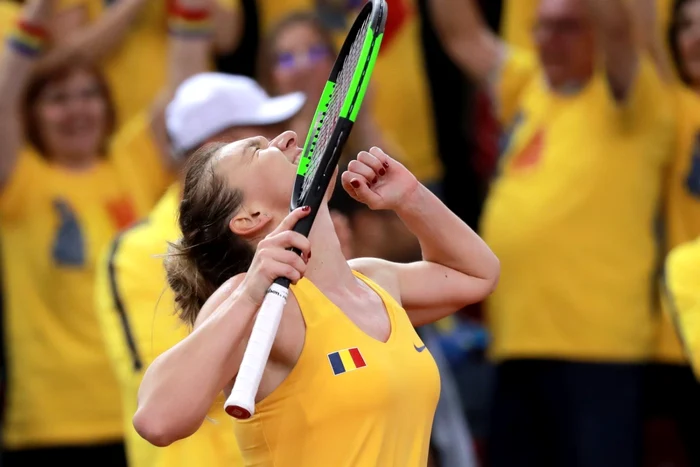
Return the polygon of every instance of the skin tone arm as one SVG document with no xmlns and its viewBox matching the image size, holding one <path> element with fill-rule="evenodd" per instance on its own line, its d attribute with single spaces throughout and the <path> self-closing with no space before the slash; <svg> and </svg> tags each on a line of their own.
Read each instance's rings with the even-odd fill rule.
<svg viewBox="0 0 700 467">
<path fill-rule="evenodd" d="M 434 26 L 446 52 L 457 66 L 466 74 L 479 83 L 485 83 L 501 63 L 505 48 L 503 43 L 487 26 L 475 5 L 475 0 L 428 0 L 429 10 Z"/>
<path fill-rule="evenodd" d="M 52 22 L 52 32 L 60 37 L 67 37 L 43 59 L 40 66 L 46 66 L 61 62 L 79 54 L 91 61 L 99 61 L 118 49 L 135 21 L 149 0 L 122 0 L 117 2 L 97 21 L 92 24 L 87 24 L 85 7 L 77 6 L 58 13 Z M 217 51 L 224 53 L 234 49 L 240 39 L 241 29 L 240 18 L 235 9 L 222 8 L 215 0 L 209 0 L 204 4 L 212 9 L 215 33 L 214 41 Z M 183 0 L 179 1 L 184 7 L 188 7 L 188 1 Z"/>
<path fill-rule="evenodd" d="M 208 37 L 189 37 L 173 34 L 169 34 L 168 64 L 168 80 L 166 89 L 156 99 L 151 110 L 151 128 L 153 136 L 167 166 L 173 166 L 174 162 L 170 154 L 170 146 L 165 124 L 165 108 L 177 89 L 183 81 L 196 74 L 207 71 L 209 67 L 209 60 L 212 44 L 212 39 Z M 178 0 L 182 6 L 189 9 L 199 9 L 204 8 L 209 4 L 209 0 Z"/>
<path fill-rule="evenodd" d="M 166 446 L 177 440 L 190 436 L 201 426 L 214 400 L 236 375 L 243 356 L 243 344 L 250 334 L 256 313 L 263 301 L 267 289 L 276 277 L 287 277 L 294 283 L 305 274 L 306 264 L 301 257 L 286 248 L 297 247 L 307 259 L 311 247 L 307 238 L 289 230 L 309 212 L 299 208 L 288 215 L 273 232 L 260 242 L 248 273 L 237 276 L 218 289 L 206 303 L 198 316 L 194 331 L 179 343 L 155 359 L 146 372 L 138 392 L 138 408 L 133 420 L 136 431 L 145 439 L 157 446 Z M 176 386 L 179 391 L 171 391 Z"/>
<path fill-rule="evenodd" d="M 637 41 L 644 50 L 648 51 L 653 60 L 659 74 L 665 82 L 672 82 L 674 78 L 673 68 L 666 48 L 664 44 L 664 40 L 658 29 L 658 21 L 657 17 L 658 9 L 657 0 L 637 0 L 634 12 L 635 26 L 635 30 L 637 34 Z"/>
<path fill-rule="evenodd" d="M 22 96 L 24 89 L 36 63 L 36 58 L 28 57 L 17 52 L 5 43 L 2 44 L 4 49 L 0 55 L 0 115 L 0 168 L 0 190 L 7 183 L 15 166 L 22 143 L 21 106 Z M 46 25 L 51 13 L 52 0 L 32 0 L 23 9 L 22 16 L 24 20 L 37 25 Z"/>
<path fill-rule="evenodd" d="M 621 0 L 586 0 L 598 35 L 601 50 L 604 57 L 604 63 L 608 80 L 614 96 L 619 101 L 624 100 L 627 95 L 636 75 L 639 58 L 633 16 L 630 10 L 633 6 L 628 6 Z"/>
<path fill-rule="evenodd" d="M 214 18 L 214 31 L 215 29 L 214 39 L 215 49 L 217 53 L 222 54 L 230 53 L 237 47 L 240 42 L 243 30 L 242 15 L 235 9 L 223 8 L 218 1 L 214 1 L 213 10 Z"/>
<path fill-rule="evenodd" d="M 118 48 L 134 22 L 143 8 L 147 4 L 147 0 L 122 0 L 117 2 L 97 21 L 93 24 L 86 24 L 87 20 L 85 7 L 77 6 L 59 13 L 53 22 L 52 32 L 66 38 L 58 43 L 56 47 L 42 60 L 41 66 L 52 66 L 57 63 L 67 60 L 76 55 L 81 55 L 90 61 L 99 61 Z"/>
<path fill-rule="evenodd" d="M 376 147 L 367 152 L 362 152 L 342 176 L 343 185 L 353 197 L 374 209 L 390 209 L 395 211 L 408 228 L 419 240 L 424 260 L 405 265 L 369 258 L 358 259 L 351 262 L 352 267 L 377 280 L 399 299 L 415 326 L 433 322 L 462 308 L 466 305 L 483 300 L 495 289 L 500 272 L 500 262 L 482 239 L 415 178 L 406 168 Z M 376 177 L 377 183 L 371 183 Z"/>
</svg>

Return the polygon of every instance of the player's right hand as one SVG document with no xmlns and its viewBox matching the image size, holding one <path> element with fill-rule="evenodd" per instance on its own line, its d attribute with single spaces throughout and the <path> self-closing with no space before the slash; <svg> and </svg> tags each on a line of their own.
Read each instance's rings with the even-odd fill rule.
<svg viewBox="0 0 700 467">
<path fill-rule="evenodd" d="M 307 216 L 310 212 L 309 207 L 302 207 L 294 210 L 284 219 L 276 229 L 259 242 L 252 263 L 240 288 L 247 298 L 257 305 L 261 306 L 267 290 L 276 278 L 283 277 L 288 279 L 294 284 L 304 276 L 310 255 L 310 244 L 308 238 L 291 230 L 299 220 Z M 302 252 L 301 256 L 287 248 L 296 248 Z"/>
</svg>

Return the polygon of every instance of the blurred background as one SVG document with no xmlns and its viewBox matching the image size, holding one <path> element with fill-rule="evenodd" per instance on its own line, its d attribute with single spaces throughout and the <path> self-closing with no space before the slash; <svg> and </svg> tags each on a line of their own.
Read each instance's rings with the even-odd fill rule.
<svg viewBox="0 0 700 467">
<path fill-rule="evenodd" d="M 389 19 L 366 104 L 349 145 L 356 151 L 379 145 L 405 165 L 490 244 L 502 262 L 502 283 L 491 301 L 471 306 L 419 332 L 440 365 L 443 389 L 434 429 L 431 465 L 448 467 L 501 465 L 700 466 L 700 392 L 689 362 L 665 305 L 664 267 L 668 253 L 700 236 L 700 155 L 696 148 L 700 119 L 700 1 L 605 0 L 518 0 L 389 0 Z M 363 0 L 184 0 L 180 9 L 210 8 L 214 33 L 205 55 L 173 41 L 175 0 L 44 0 L 52 9 L 39 29 L 37 8 L 20 1 L 0 0 L 0 34 L 6 39 L 0 71 L 0 165 L 0 238 L 3 259 L 3 433 L 6 465 L 26 465 L 11 453 L 46 447 L 119 441 L 131 429 L 118 413 L 118 430 L 104 429 L 98 391 L 133 400 L 135 387 L 123 384 L 125 373 L 141 374 L 153 354 L 139 361 L 125 320 L 97 321 L 93 291 L 101 269 L 115 277 L 103 261 L 116 237 L 149 214 L 175 177 L 164 173 L 159 158 L 143 155 L 151 150 L 170 155 L 173 133 L 163 122 L 163 110 L 184 78 L 206 70 L 251 77 L 271 96 L 303 90 L 314 108 L 338 46 Z M 421 257 L 419 247 L 394 214 L 363 209 L 337 189 L 331 204 L 347 257 L 374 256 L 405 263 Z M 75 154 L 125 153 L 115 170 L 131 180 L 136 206 L 110 205 L 111 226 L 92 210 L 63 205 L 60 197 L 38 209 L 40 187 L 66 186 L 66 200 L 102 198 L 113 175 L 108 171 L 88 183 L 51 170 L 84 171 Z M 87 372 L 92 379 L 65 390 L 67 399 L 77 398 L 100 417 L 82 416 L 64 429 L 41 417 L 34 401 L 64 381 L 77 380 Z M 634 451 L 608 463 L 585 458 L 584 451 Z M 310 119 L 307 108 L 285 126 L 305 135 Z M 91 231 L 76 246 L 75 233 L 84 223 Z M 64 421 L 76 410 L 68 403 L 55 417 Z M 91 367 L 113 374 L 99 383 Z M 127 314 L 116 291 L 111 307 Z M 180 465 L 176 461 L 151 461 L 140 465 Z M 64 335 L 58 343 L 47 337 L 59 329 Z M 120 346 L 127 350 L 94 350 L 101 345 Z M 198 16 L 186 18 L 195 35 Z M 147 348 L 151 334 L 143 330 L 141 340 Z M 63 405 L 60 394 L 52 396 L 51 405 Z M 98 355 L 88 366 L 85 354 Z"/>
</svg>

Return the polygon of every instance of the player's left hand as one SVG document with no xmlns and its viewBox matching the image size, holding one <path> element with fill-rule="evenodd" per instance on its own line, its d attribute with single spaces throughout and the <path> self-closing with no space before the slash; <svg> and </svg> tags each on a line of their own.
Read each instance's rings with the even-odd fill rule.
<svg viewBox="0 0 700 467">
<path fill-rule="evenodd" d="M 369 152 L 363 151 L 358 154 L 357 158 L 349 163 L 348 170 L 342 174 L 341 179 L 343 187 L 352 198 L 365 204 L 373 210 L 395 210 L 420 185 L 415 176 L 399 162 L 393 159 L 377 147 L 373 147 Z"/>
</svg>

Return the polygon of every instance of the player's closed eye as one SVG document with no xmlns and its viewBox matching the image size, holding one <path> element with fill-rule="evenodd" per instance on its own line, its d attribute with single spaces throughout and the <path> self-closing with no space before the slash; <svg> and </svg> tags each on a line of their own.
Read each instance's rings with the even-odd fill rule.
<svg viewBox="0 0 700 467">
<path fill-rule="evenodd" d="M 290 70 L 301 67 L 305 65 L 313 65 L 331 57 L 331 51 L 329 47 L 324 45 L 315 45 L 302 52 L 282 52 L 277 55 L 277 67 L 283 70 Z"/>
</svg>

